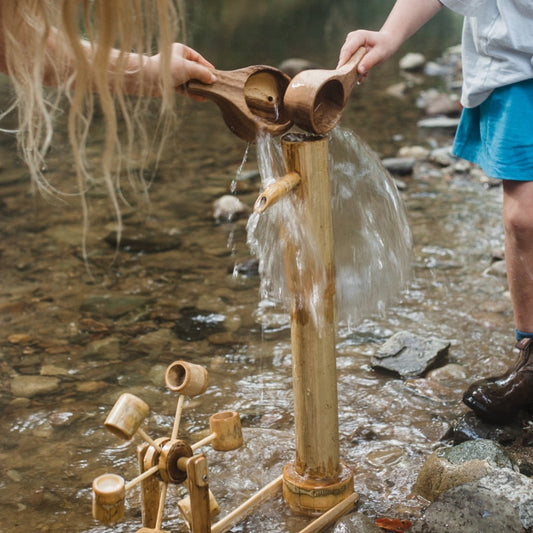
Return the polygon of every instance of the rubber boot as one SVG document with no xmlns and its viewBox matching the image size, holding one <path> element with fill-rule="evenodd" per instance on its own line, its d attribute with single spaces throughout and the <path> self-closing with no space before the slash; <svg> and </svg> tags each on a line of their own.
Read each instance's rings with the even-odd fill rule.
<svg viewBox="0 0 533 533">
<path fill-rule="evenodd" d="M 463 402 L 480 417 L 490 422 L 500 423 L 510 419 L 520 410 L 528 407 L 533 406 L 533 357 L 531 353 L 533 349 L 533 339 L 524 338 L 515 345 L 520 350 L 517 362 L 506 371 L 502 376 L 486 378 L 473 383 L 463 395 Z"/>
</svg>

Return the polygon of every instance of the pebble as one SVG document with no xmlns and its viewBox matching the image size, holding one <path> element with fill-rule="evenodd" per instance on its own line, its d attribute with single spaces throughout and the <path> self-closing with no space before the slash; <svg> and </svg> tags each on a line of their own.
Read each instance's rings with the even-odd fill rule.
<svg viewBox="0 0 533 533">
<path fill-rule="evenodd" d="M 11 381 L 11 391 L 14 396 L 18 397 L 31 398 L 35 396 L 52 393 L 58 389 L 60 385 L 60 380 L 56 377 L 28 375 L 15 376 Z"/>
<path fill-rule="evenodd" d="M 426 62 L 426 59 L 424 55 L 420 53 L 408 53 L 400 59 L 399 64 L 400 69 L 407 71 L 417 71 L 421 70 Z"/>
<path fill-rule="evenodd" d="M 225 195 L 213 202 L 213 217 L 218 222 L 230 222 L 250 213 L 250 208 L 241 201 L 240 199 L 233 195 Z"/>
</svg>

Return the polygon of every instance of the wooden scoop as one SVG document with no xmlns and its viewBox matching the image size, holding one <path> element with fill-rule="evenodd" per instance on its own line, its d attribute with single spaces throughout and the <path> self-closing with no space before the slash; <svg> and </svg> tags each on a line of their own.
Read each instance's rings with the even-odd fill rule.
<svg viewBox="0 0 533 533">
<path fill-rule="evenodd" d="M 184 88 L 188 93 L 206 97 L 216 103 L 222 112 L 224 120 L 231 131 L 248 142 L 255 142 L 257 135 L 261 132 L 269 133 L 275 136 L 280 135 L 289 129 L 293 125 L 283 107 L 283 97 L 290 80 L 286 74 L 279 70 L 269 66 L 257 65 L 231 71 L 213 70 L 217 80 L 211 85 L 192 80 L 187 83 Z"/>
<path fill-rule="evenodd" d="M 366 52 L 365 48 L 361 47 L 354 54 L 348 62 L 337 70 L 331 70 L 315 69 L 302 71 L 293 78 L 286 91 L 284 99 L 284 106 L 286 111 L 295 124 L 305 130 L 319 134 L 324 134 L 332 130 L 339 120 L 352 90 L 358 80 L 357 67 Z"/>
</svg>

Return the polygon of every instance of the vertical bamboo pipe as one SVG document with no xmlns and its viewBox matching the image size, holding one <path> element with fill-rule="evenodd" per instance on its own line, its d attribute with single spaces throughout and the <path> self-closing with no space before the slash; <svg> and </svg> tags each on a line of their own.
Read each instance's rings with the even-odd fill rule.
<svg viewBox="0 0 533 533">
<path fill-rule="evenodd" d="M 319 320 L 313 320 L 306 291 L 316 290 L 306 275 L 298 272 L 295 244 L 290 242 L 290 235 L 286 235 L 285 270 L 291 296 L 291 338 L 296 452 L 295 461 L 285 466 L 283 490 L 284 498 L 293 510 L 310 515 L 318 515 L 335 506 L 353 492 L 353 472 L 339 458 L 338 411 L 335 342 L 335 272 L 330 183 L 328 161 L 328 138 L 324 136 L 296 135 L 291 133 L 282 137 L 282 149 L 288 172 L 297 172 L 301 177 L 301 184 L 294 192 L 303 204 L 303 212 L 309 214 L 306 221 L 318 247 L 314 254 L 322 260 L 327 280 L 323 293 L 316 298 L 321 304 Z"/>
</svg>

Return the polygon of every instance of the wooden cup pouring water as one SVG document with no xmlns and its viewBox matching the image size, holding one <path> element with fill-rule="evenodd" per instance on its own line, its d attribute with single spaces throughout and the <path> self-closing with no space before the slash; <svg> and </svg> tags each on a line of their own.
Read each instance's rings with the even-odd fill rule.
<svg viewBox="0 0 533 533">
<path fill-rule="evenodd" d="M 293 78 L 286 90 L 284 100 L 285 111 L 295 124 L 305 130 L 318 134 L 324 134 L 333 129 L 339 120 L 349 97 L 358 80 L 357 67 L 366 52 L 366 48 L 360 47 L 347 63 L 335 70 L 313 69 L 302 71 Z"/>
<path fill-rule="evenodd" d="M 190 94 L 206 97 L 217 104 L 227 125 L 232 132 L 246 141 L 251 142 L 255 141 L 259 133 L 264 132 L 275 136 L 280 135 L 291 127 L 292 123 L 283 109 L 283 98 L 290 79 L 286 74 L 279 70 L 269 66 L 257 65 L 231 71 L 213 70 L 217 80 L 211 85 L 192 80 L 184 86 L 184 91 Z"/>
</svg>

